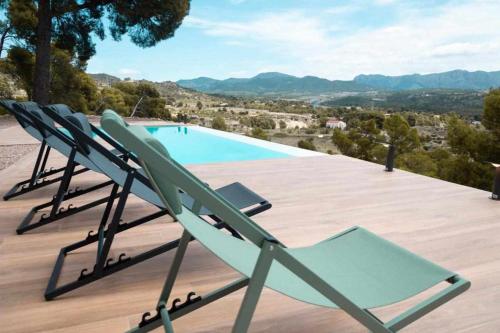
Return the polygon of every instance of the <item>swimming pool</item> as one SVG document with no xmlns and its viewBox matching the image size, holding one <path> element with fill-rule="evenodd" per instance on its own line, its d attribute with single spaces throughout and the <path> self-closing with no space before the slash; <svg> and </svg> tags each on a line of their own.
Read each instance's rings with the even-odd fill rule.
<svg viewBox="0 0 500 333">
<path fill-rule="evenodd" d="M 294 156 L 306 156 L 311 155 L 309 152 L 296 148 L 256 139 L 234 134 L 196 126 L 146 126 L 148 131 L 161 142 L 165 145 L 172 157 L 182 164 L 198 164 L 219 162 L 240 161 L 272 159 L 284 158 Z"/>
</svg>

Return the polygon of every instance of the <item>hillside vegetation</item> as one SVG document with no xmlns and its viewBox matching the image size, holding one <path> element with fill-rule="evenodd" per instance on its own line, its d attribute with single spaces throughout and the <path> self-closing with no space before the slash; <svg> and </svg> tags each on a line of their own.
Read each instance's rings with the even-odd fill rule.
<svg viewBox="0 0 500 333">
<path fill-rule="evenodd" d="M 387 109 L 389 111 L 395 111 L 399 112 L 408 111 L 422 112 L 440 114 L 452 112 L 462 115 L 472 117 L 479 117 L 482 112 L 483 106 L 484 92 L 468 90 L 411 90 L 391 93 L 381 93 L 373 95 L 364 95 L 348 96 L 325 101 L 321 104 L 327 106 L 341 107 L 350 106 L 368 108 L 374 107 Z"/>
</svg>

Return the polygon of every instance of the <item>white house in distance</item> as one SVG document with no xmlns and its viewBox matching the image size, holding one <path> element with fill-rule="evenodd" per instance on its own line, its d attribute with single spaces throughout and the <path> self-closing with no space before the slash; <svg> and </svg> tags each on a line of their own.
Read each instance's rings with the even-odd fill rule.
<svg viewBox="0 0 500 333">
<path fill-rule="evenodd" d="M 342 130 L 345 130 L 347 126 L 348 125 L 344 122 L 336 118 L 331 118 L 327 120 L 326 124 L 326 128 L 338 128 Z"/>
</svg>

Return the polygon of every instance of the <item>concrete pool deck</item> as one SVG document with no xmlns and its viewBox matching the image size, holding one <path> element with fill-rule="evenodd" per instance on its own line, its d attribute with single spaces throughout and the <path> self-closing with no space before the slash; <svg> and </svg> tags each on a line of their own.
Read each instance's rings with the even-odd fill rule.
<svg viewBox="0 0 500 333">
<path fill-rule="evenodd" d="M 187 166 L 190 170 L 214 188 L 239 180 L 273 203 L 273 208 L 257 216 L 255 220 L 289 247 L 307 246 L 355 225 L 359 225 L 465 277 L 473 282 L 470 290 L 406 328 L 401 332 L 500 332 L 500 202 L 489 200 L 486 192 L 398 170 L 392 173 L 384 172 L 382 166 L 338 155 L 332 156 L 319 156 Z M 49 302 L 44 301 L 43 292 L 60 248 L 85 237 L 90 229 L 95 229 L 102 210 L 101 206 L 20 236 L 15 234 L 15 227 L 32 206 L 50 199 L 57 187 L 53 185 L 0 204 L 0 326 L 2 332 L 122 332 L 138 323 L 143 312 L 153 310 L 174 252 L 161 255 Z M 316 307 L 295 301 L 270 290 L 265 289 L 249 332 L 334 332 L 359 333 L 367 331 L 342 311 Z M 198 244 L 191 243 L 172 296 L 184 298 L 189 291 L 203 294 L 239 276 Z M 243 296 L 242 290 L 174 322 L 175 332 L 229 332 Z M 114 256 L 122 252 L 129 254 L 159 245 L 180 236 L 181 228 L 167 217 L 132 229 L 119 235 L 112 251 Z M 0 193 L 4 193 L 15 183 L 29 176 L 37 152 L 32 152 L 0 173 Z M 66 257 L 62 281 L 77 277 L 82 268 L 91 267 L 95 258 L 94 247 L 88 247 Z M 22 144 L 34 142 L 21 128 L 14 126 L 0 130 L 0 143 Z M 134 196 L 126 206 L 126 220 L 152 211 L 150 206 Z M 386 321 L 418 301 L 418 297 L 403 303 L 373 311 Z M 87 186 L 103 181 L 105 177 L 89 172 L 75 177 L 74 186 Z M 63 166 L 65 158 L 53 155 L 50 160 L 50 166 Z M 73 201 L 77 204 L 89 201 L 88 196 Z"/>
</svg>

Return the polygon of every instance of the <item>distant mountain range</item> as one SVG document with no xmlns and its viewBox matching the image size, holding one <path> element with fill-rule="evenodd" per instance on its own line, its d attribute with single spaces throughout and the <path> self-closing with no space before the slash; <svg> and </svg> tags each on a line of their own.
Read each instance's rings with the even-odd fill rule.
<svg viewBox="0 0 500 333">
<path fill-rule="evenodd" d="M 295 94 L 300 95 L 308 94 L 313 95 L 332 92 L 358 92 L 371 90 L 368 86 L 354 81 L 329 80 L 312 76 L 306 76 L 301 78 L 277 72 L 270 72 L 268 73 L 263 73 L 251 78 L 231 78 L 223 80 L 219 80 L 203 77 L 191 80 L 181 80 L 177 81 L 178 85 L 188 88 L 209 93 L 215 93 L 241 95 L 284 94 L 291 95 Z"/>
<path fill-rule="evenodd" d="M 208 93 L 215 93 L 233 95 L 309 95 L 332 94 L 346 92 L 364 92 L 377 90 L 396 91 L 423 89 L 449 89 L 472 90 L 486 90 L 493 87 L 500 87 L 500 71 L 490 72 L 479 71 L 471 72 L 460 70 L 456 70 L 447 72 L 422 75 L 418 74 L 399 76 L 369 75 L 359 75 L 351 81 L 329 80 L 313 76 L 298 77 L 276 72 L 263 73 L 251 78 L 231 78 L 223 80 L 218 80 L 206 77 L 202 77 L 190 80 L 177 80 L 178 85 L 184 87 Z"/>
<path fill-rule="evenodd" d="M 399 76 L 369 75 L 360 75 L 354 78 L 354 82 L 375 88 L 395 91 L 421 89 L 450 89 L 473 90 L 483 90 L 500 86 L 500 71 L 491 72 L 479 71 L 472 72 L 461 70 L 456 70 L 447 72 L 422 75 L 418 74 Z"/>
</svg>

